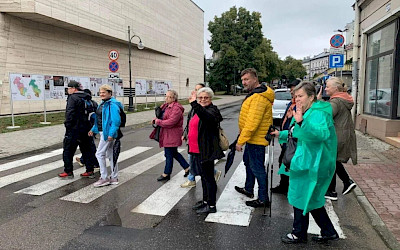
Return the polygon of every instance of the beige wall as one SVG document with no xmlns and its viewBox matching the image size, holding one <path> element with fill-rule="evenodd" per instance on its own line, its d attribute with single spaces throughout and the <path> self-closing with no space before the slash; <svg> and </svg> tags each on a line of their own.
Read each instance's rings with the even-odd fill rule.
<svg viewBox="0 0 400 250">
<path fill-rule="evenodd" d="M 121 53 L 118 61 L 120 68 L 118 72 L 123 79 L 125 88 L 129 86 L 128 47 L 127 42 L 128 37 L 127 30 L 129 24 L 134 33 L 140 36 L 145 46 L 145 50 L 138 50 L 134 45 L 132 52 L 132 75 L 133 87 L 135 78 L 173 81 L 173 89 L 177 90 L 181 97 L 187 97 L 196 82 L 203 82 L 203 38 L 204 34 L 203 21 L 203 11 L 189 0 L 146 1 L 142 0 L 125 1 L 53 0 L 22 0 L 18 1 L 0 0 L 0 79 L 3 83 L 0 87 L 0 114 L 10 114 L 9 73 L 21 73 L 92 77 L 107 77 L 109 72 L 108 67 L 108 50 L 117 49 Z M 43 110 L 43 102 L 25 102 L 17 101 L 14 106 L 14 113 L 39 111 Z M 65 108 L 65 100 L 52 100 L 47 102 L 47 110 L 57 110 Z M 190 86 L 186 88 L 186 78 L 190 79 Z M 132 42 L 137 43 L 138 39 L 133 37 Z"/>
</svg>

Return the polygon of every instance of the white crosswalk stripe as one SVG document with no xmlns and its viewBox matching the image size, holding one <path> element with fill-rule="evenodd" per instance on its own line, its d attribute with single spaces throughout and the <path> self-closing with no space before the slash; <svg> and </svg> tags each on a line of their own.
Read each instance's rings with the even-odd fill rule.
<svg viewBox="0 0 400 250">
<path fill-rule="evenodd" d="M 18 167 L 35 162 L 48 158 L 62 154 L 63 150 L 64 149 L 58 149 L 50 152 L 37 155 L 18 160 L 3 164 L 0 165 L 0 172 L 4 171 Z"/>
<path fill-rule="evenodd" d="M 49 192 L 61 187 L 67 185 L 80 179 L 81 179 L 79 175 L 85 172 L 87 170 L 84 168 L 80 168 L 74 171 L 75 179 L 69 179 L 61 180 L 58 176 L 45 181 L 29 187 L 22 189 L 14 193 L 21 193 L 33 195 L 42 195 Z M 123 161 L 148 150 L 152 147 L 135 147 L 129 150 L 121 152 L 118 159 L 119 162 Z"/>
<path fill-rule="evenodd" d="M 175 175 L 167 182 L 151 195 L 143 202 L 132 210 L 130 212 L 162 216 L 167 215 L 170 210 L 188 193 L 191 188 L 181 188 L 180 185 L 187 179 L 182 177 L 184 173 L 183 169 L 182 171 Z M 217 163 L 218 159 L 214 162 Z M 198 178 L 197 182 L 200 180 Z"/>
<path fill-rule="evenodd" d="M 66 196 L 59 199 L 63 200 L 70 201 L 82 203 L 89 203 L 112 190 L 113 189 L 132 179 L 164 161 L 164 152 L 159 153 L 119 171 L 119 185 L 111 185 L 99 188 L 94 188 L 94 186 L 90 185 Z M 182 152 L 184 149 L 178 149 L 178 152 Z"/>
</svg>

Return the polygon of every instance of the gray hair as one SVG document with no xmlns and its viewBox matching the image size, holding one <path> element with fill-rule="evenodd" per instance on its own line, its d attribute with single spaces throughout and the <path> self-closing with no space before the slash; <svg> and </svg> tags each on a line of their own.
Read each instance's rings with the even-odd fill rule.
<svg viewBox="0 0 400 250">
<path fill-rule="evenodd" d="M 333 87 L 337 87 L 338 91 L 341 92 L 347 92 L 348 88 L 347 86 L 341 78 L 337 77 L 331 77 L 327 79 L 326 84 L 328 81 L 331 82 L 333 85 Z"/>
<path fill-rule="evenodd" d="M 211 100 L 214 96 L 214 93 L 212 89 L 208 87 L 202 87 L 204 88 L 199 89 L 196 94 L 198 96 L 199 94 L 203 92 L 207 93 Z"/>
<path fill-rule="evenodd" d="M 172 93 L 174 98 L 174 101 L 178 101 L 178 95 L 177 91 L 171 89 L 166 92 L 168 92 Z"/>
<path fill-rule="evenodd" d="M 314 101 L 316 101 L 317 97 L 317 95 L 315 87 L 313 83 L 308 81 L 302 81 L 304 82 L 300 82 L 294 89 L 294 93 L 299 90 L 302 89 L 303 89 L 308 97 L 314 96 Z"/>
</svg>

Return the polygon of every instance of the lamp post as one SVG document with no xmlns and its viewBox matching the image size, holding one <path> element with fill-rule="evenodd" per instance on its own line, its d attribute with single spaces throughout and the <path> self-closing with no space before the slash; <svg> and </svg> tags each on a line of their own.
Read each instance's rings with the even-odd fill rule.
<svg viewBox="0 0 400 250">
<path fill-rule="evenodd" d="M 139 38 L 139 42 L 137 46 L 138 49 L 140 50 L 144 49 L 144 46 L 142 42 L 140 37 L 137 35 L 133 34 L 133 36 L 131 36 L 130 30 L 130 26 L 128 26 L 128 40 L 129 58 L 129 85 L 130 89 L 129 94 L 129 102 L 128 111 L 132 112 L 134 110 L 133 105 L 132 83 L 132 78 L 131 59 L 131 40 L 135 37 Z M 137 111 L 136 94 L 136 88 L 135 90 L 135 102 L 136 108 L 135 106 L 135 111 Z"/>
</svg>

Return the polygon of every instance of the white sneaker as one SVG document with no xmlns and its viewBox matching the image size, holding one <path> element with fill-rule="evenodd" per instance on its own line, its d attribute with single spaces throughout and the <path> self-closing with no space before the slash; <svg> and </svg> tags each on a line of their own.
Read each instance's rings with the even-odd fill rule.
<svg viewBox="0 0 400 250">
<path fill-rule="evenodd" d="M 218 182 L 222 174 L 222 171 L 217 170 L 214 176 L 216 182 Z"/>
<path fill-rule="evenodd" d="M 189 188 L 194 187 L 196 186 L 196 182 L 195 181 L 191 181 L 189 180 L 179 186 L 183 187 L 181 188 Z"/>
<path fill-rule="evenodd" d="M 95 187 L 101 187 L 106 186 L 110 184 L 110 181 L 107 179 L 98 178 L 100 179 L 92 185 Z"/>
<path fill-rule="evenodd" d="M 119 184 L 118 179 L 119 178 L 110 178 L 110 182 L 109 180 L 110 185 L 118 185 Z"/>
</svg>

